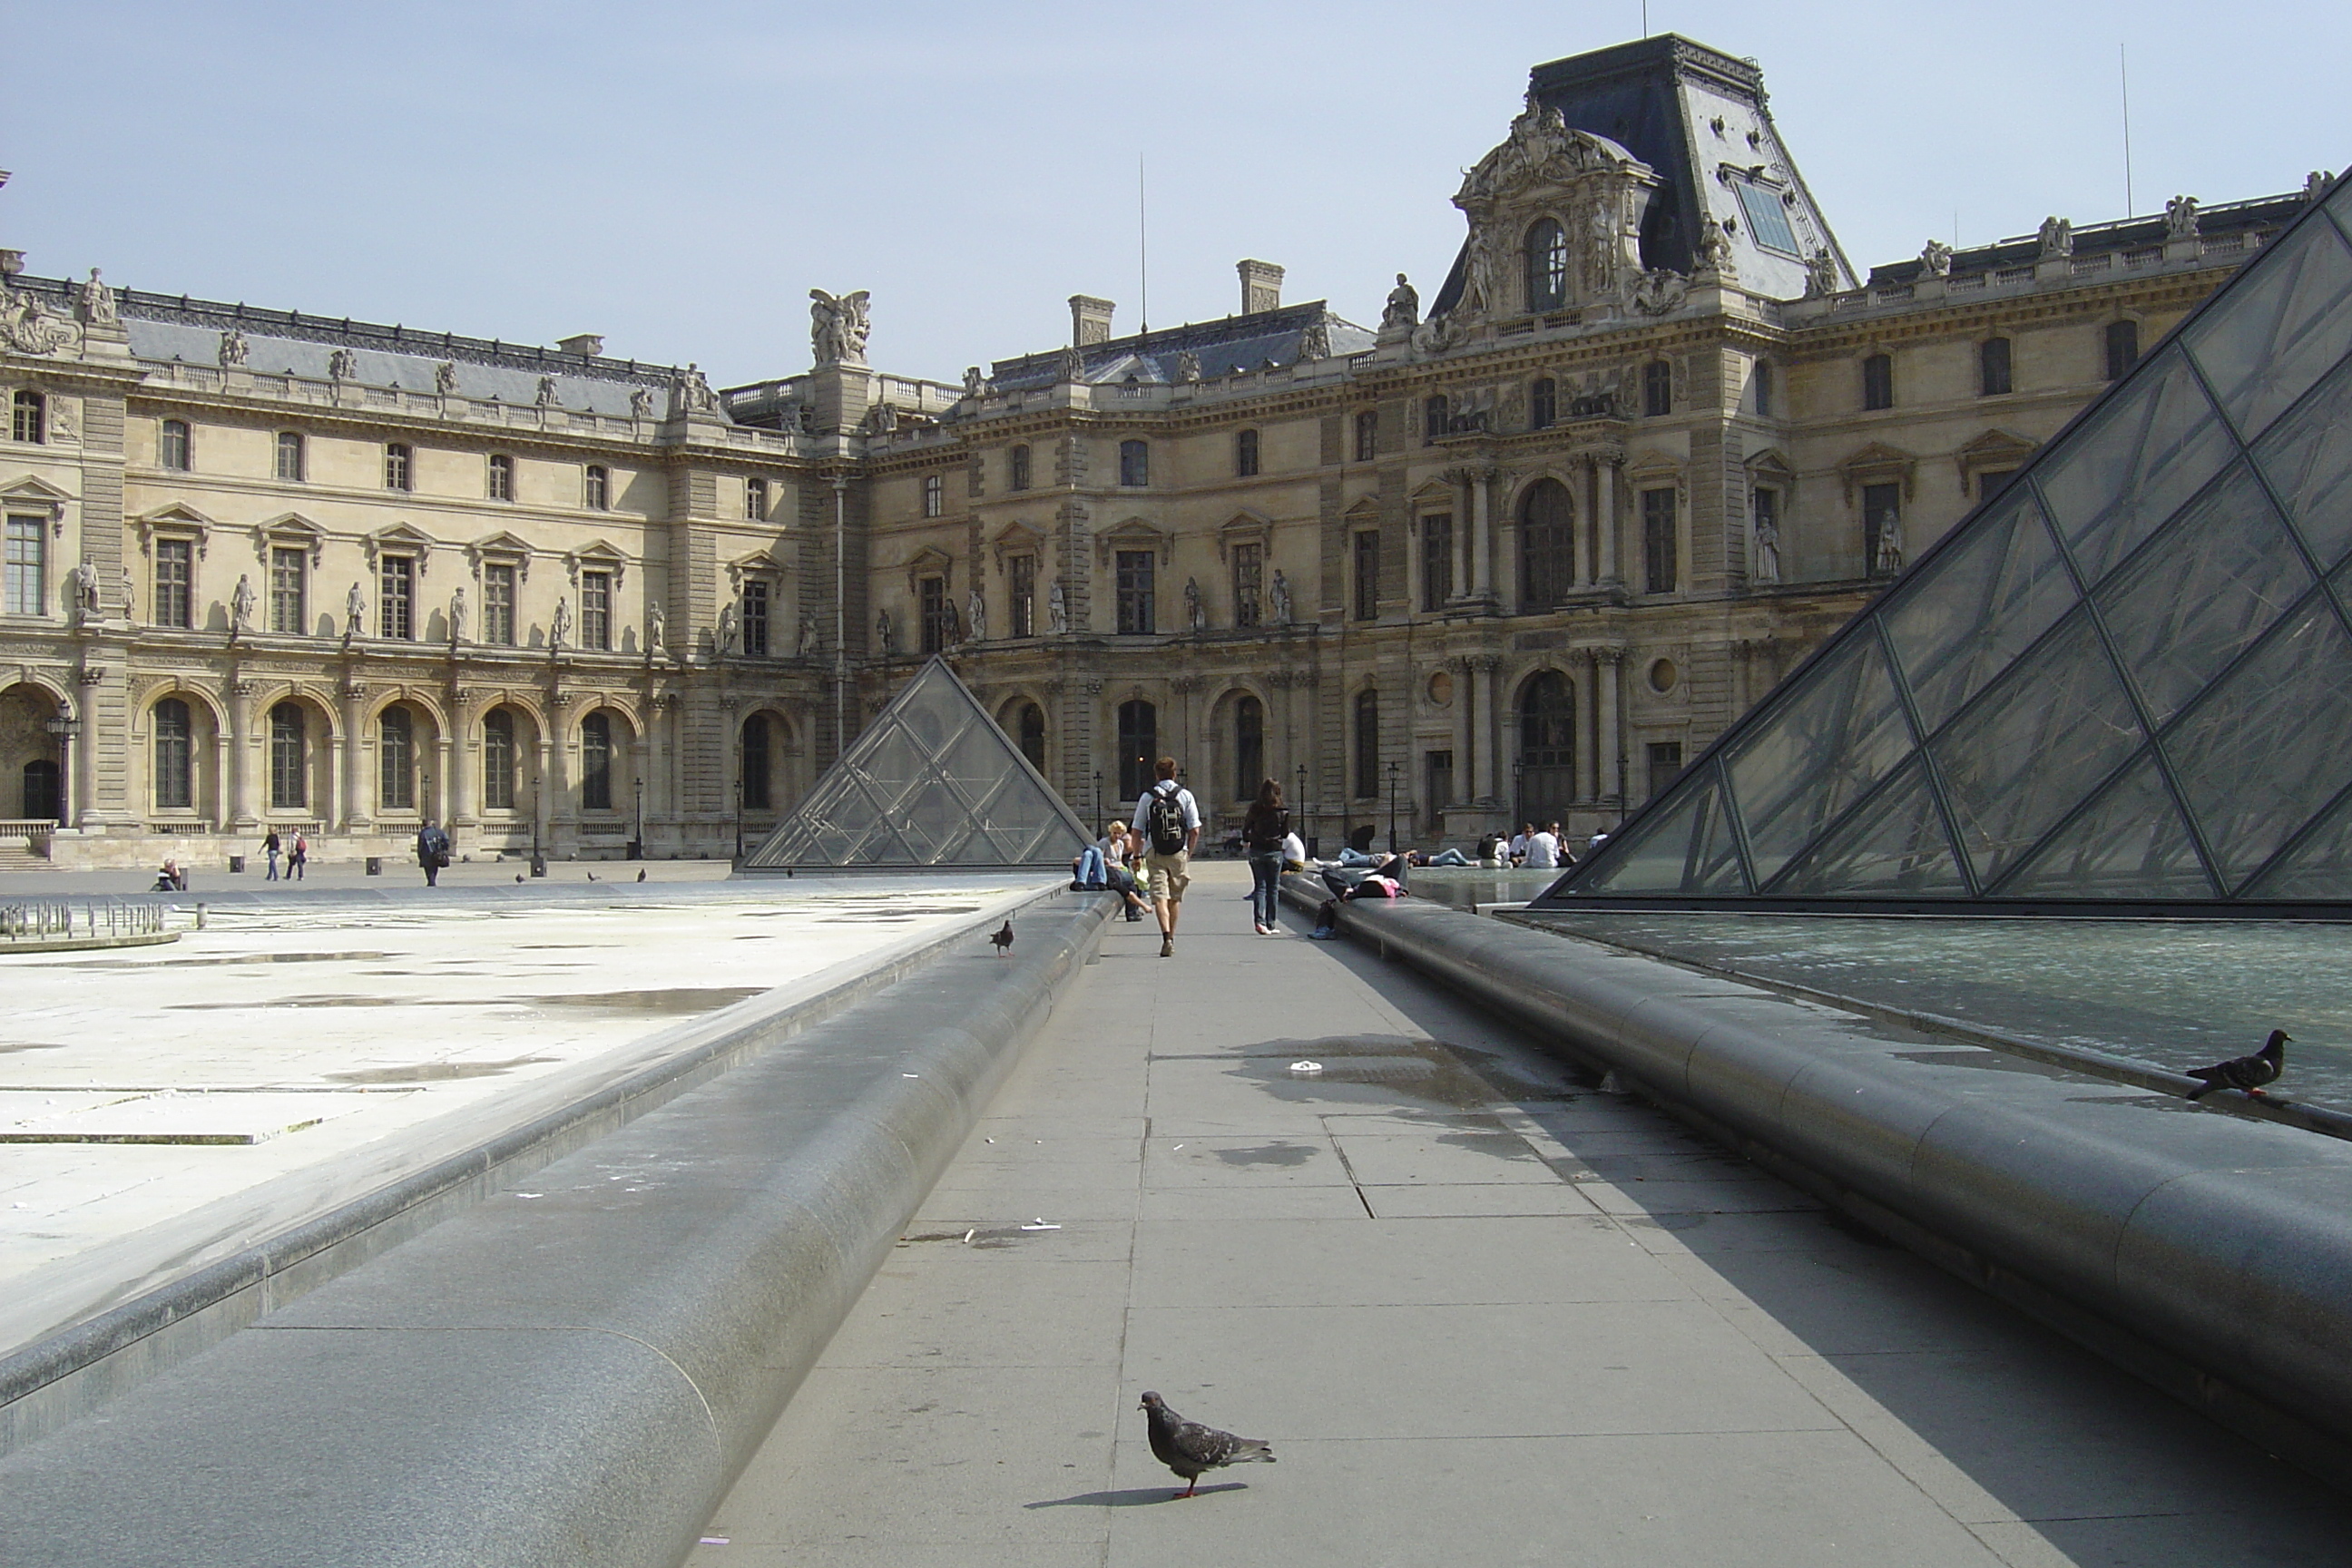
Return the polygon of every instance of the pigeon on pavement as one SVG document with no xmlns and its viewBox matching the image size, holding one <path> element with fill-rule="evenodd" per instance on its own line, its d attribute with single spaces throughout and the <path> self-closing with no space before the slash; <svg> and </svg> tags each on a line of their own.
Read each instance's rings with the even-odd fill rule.
<svg viewBox="0 0 2352 1568">
<path fill-rule="evenodd" d="M 1150 1446 L 1154 1456 L 1189 1484 L 1184 1491 L 1176 1495 L 1179 1499 L 1193 1497 L 1199 1478 L 1204 1471 L 1240 1463 L 1276 1462 L 1265 1441 L 1244 1438 L 1185 1419 L 1169 1408 L 1158 1392 L 1143 1393 L 1140 1406 L 1147 1414 Z"/>
<path fill-rule="evenodd" d="M 639 883 L 645 883 L 647 879 L 647 873 L 646 869 L 641 868 L 637 874 L 635 880 Z"/>
<path fill-rule="evenodd" d="M 1013 924 L 1009 917 L 1001 929 L 992 934 L 989 939 L 992 945 L 998 949 L 1000 957 L 1009 952 L 1013 942 Z"/>
<path fill-rule="evenodd" d="M 2203 1080 L 2204 1087 L 2189 1092 L 2187 1098 L 2195 1100 L 2217 1089 L 2238 1089 L 2253 1098 L 2264 1098 L 2262 1087 L 2275 1080 L 2283 1071 L 2284 1045 L 2293 1040 L 2284 1031 L 2273 1029 L 2263 1047 L 2255 1055 L 2225 1060 L 2209 1067 L 2189 1069 L 2186 1076 Z"/>
</svg>

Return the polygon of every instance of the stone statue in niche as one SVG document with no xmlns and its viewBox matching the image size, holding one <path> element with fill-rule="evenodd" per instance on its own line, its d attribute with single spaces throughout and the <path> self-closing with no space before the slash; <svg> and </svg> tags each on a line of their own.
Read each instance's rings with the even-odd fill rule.
<svg viewBox="0 0 2352 1568">
<path fill-rule="evenodd" d="M 248 576 L 241 574 L 232 593 L 232 630 L 239 632 L 251 630 L 257 596 Z M 95 592 L 95 575 L 91 573 L 91 593 Z M 79 571 L 89 571 L 85 563 Z"/>
<path fill-rule="evenodd" d="M 1192 350 L 1185 349 L 1178 353 L 1174 380 L 1181 384 L 1196 384 L 1202 380 L 1202 368 L 1199 357 Z"/>
<path fill-rule="evenodd" d="M 2046 259 L 2071 256 L 2074 248 L 2071 220 L 2053 216 L 2045 217 L 2037 232 L 2038 254 L 2041 258 Z"/>
<path fill-rule="evenodd" d="M 982 642 L 987 639 L 985 602 L 980 589 L 975 584 L 967 596 L 966 626 L 970 641 Z"/>
<path fill-rule="evenodd" d="M 630 394 L 629 404 L 631 417 L 636 419 L 645 419 L 652 416 L 654 397 L 650 389 L 641 385 L 633 388 Z"/>
<path fill-rule="evenodd" d="M 218 363 L 222 368 L 240 368 L 247 364 L 249 353 L 249 344 L 240 330 L 232 327 L 222 334 L 218 353 Z"/>
<path fill-rule="evenodd" d="M 85 559 L 77 564 L 68 574 L 72 600 L 78 621 L 93 622 L 100 617 L 99 581 L 96 566 Z"/>
<path fill-rule="evenodd" d="M 347 592 L 345 641 L 357 637 L 362 628 L 365 617 L 365 598 L 361 583 L 355 580 Z"/>
<path fill-rule="evenodd" d="M 110 326 L 119 324 L 118 306 L 114 289 L 103 282 L 100 269 L 93 266 L 87 280 L 79 287 L 78 311 L 85 324 Z"/>
<path fill-rule="evenodd" d="M 877 641 L 881 654 L 885 657 L 896 656 L 897 648 L 894 629 L 887 608 L 877 612 Z"/>
<path fill-rule="evenodd" d="M 135 615 L 135 579 L 131 567 L 126 563 L 121 567 L 120 577 L 121 609 L 123 619 L 127 621 L 133 619 Z"/>
<path fill-rule="evenodd" d="M 1188 576 L 1183 592 L 1187 626 L 1189 630 L 1196 634 L 1205 631 L 1207 623 L 1202 593 L 1196 579 Z"/>
<path fill-rule="evenodd" d="M 719 653 L 723 657 L 732 657 L 738 650 L 740 632 L 737 614 L 733 605 L 721 605 L 719 615 L 716 637 Z"/>
<path fill-rule="evenodd" d="M 1881 528 L 1873 568 L 1877 574 L 1890 577 L 1900 574 L 1904 566 L 1904 552 L 1899 526 L 1894 519 L 1889 519 Z"/>
<path fill-rule="evenodd" d="M 1758 518 L 1754 530 L 1755 557 L 1750 575 L 1752 582 L 1759 585 L 1778 584 L 1781 579 L 1778 525 L 1769 517 Z"/>
<path fill-rule="evenodd" d="M 1062 635 L 1068 632 L 1070 623 L 1065 591 L 1061 579 L 1057 576 L 1050 583 L 1048 594 L 1048 623 L 1053 635 Z"/>
<path fill-rule="evenodd" d="M 797 644 L 797 654 L 803 658 L 815 658 L 821 651 L 821 637 L 815 617 L 803 616 L 800 618 Z"/>
<path fill-rule="evenodd" d="M 2199 203 L 2195 197 L 2176 195 L 2166 203 L 2165 216 L 2168 239 L 2178 240 L 2197 237 L 2200 232 Z"/>
<path fill-rule="evenodd" d="M 647 608 L 647 650 L 650 655 L 666 651 L 666 637 L 667 616 L 659 600 L 650 600 Z"/>
<path fill-rule="evenodd" d="M 1952 247 L 1938 240 L 1931 238 L 1923 248 L 1919 258 L 1924 276 L 1945 278 L 1950 274 L 1954 253 Z"/>
<path fill-rule="evenodd" d="M 572 626 L 572 613 L 568 595 L 560 595 L 553 612 L 550 647 L 560 648 L 570 642 Z"/>
<path fill-rule="evenodd" d="M 870 329 L 868 311 L 870 292 L 863 289 L 836 297 L 821 289 L 811 289 L 812 343 L 816 365 L 865 364 L 865 352 Z"/>
<path fill-rule="evenodd" d="M 1291 591 L 1281 569 L 1276 568 L 1269 591 L 1273 625 L 1286 626 L 1292 623 L 1293 608 Z"/>
<path fill-rule="evenodd" d="M 455 395 L 458 389 L 458 379 L 457 367 L 456 362 L 442 362 L 436 365 L 435 375 L 436 392 L 444 396 Z"/>
<path fill-rule="evenodd" d="M 453 645 L 463 642 L 467 611 L 467 601 L 465 587 L 461 584 L 453 590 L 448 611 L 450 639 Z"/>
<path fill-rule="evenodd" d="M 1388 294 L 1380 325 L 1383 332 L 1392 330 L 1409 330 L 1419 323 L 1419 299 L 1417 290 L 1410 284 L 1406 273 L 1399 272 L 1396 276 L 1396 286 Z"/>
</svg>

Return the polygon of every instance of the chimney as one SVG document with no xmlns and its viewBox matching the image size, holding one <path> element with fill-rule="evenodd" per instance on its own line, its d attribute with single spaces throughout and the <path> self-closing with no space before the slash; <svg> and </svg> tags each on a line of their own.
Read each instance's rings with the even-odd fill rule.
<svg viewBox="0 0 2352 1568">
<path fill-rule="evenodd" d="M 560 340 L 557 346 L 561 352 L 588 357 L 601 356 L 604 352 L 604 338 L 596 334 L 580 334 Z"/>
<path fill-rule="evenodd" d="M 1115 304 L 1112 300 L 1082 295 L 1073 295 L 1067 300 L 1072 314 L 1072 342 L 1075 346 L 1084 347 L 1105 342 L 1110 338 Z"/>
<path fill-rule="evenodd" d="M 1255 259 L 1243 259 L 1236 264 L 1241 284 L 1243 314 L 1247 315 L 1275 310 L 1280 309 L 1280 295 L 1285 268 Z"/>
</svg>

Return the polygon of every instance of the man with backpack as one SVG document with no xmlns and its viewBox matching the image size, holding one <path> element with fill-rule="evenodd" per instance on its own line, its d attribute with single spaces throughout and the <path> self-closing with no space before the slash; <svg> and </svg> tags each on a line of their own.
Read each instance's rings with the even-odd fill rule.
<svg viewBox="0 0 2352 1568">
<path fill-rule="evenodd" d="M 1177 763 L 1172 757 L 1162 757 L 1155 763 L 1156 782 L 1139 799 L 1131 826 L 1145 847 L 1146 884 L 1162 933 L 1161 958 L 1173 956 L 1173 939 L 1184 889 L 1189 881 L 1188 859 L 1197 844 L 1202 820 L 1194 795 L 1176 782 Z"/>
<path fill-rule="evenodd" d="M 434 819 L 427 819 L 418 833 L 416 843 L 417 858 L 429 888 L 437 886 L 437 875 L 450 864 L 452 845 L 447 834 Z"/>
</svg>

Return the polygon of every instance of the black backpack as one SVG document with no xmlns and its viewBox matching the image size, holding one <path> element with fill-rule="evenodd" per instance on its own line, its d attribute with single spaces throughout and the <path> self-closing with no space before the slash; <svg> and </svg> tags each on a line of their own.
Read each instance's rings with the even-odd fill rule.
<svg viewBox="0 0 2352 1568">
<path fill-rule="evenodd" d="M 1181 788 L 1171 784 L 1167 788 L 1154 787 L 1146 820 L 1151 852 L 1161 855 L 1172 855 L 1182 851 L 1186 847 L 1188 832 L 1180 801 Z"/>
</svg>

